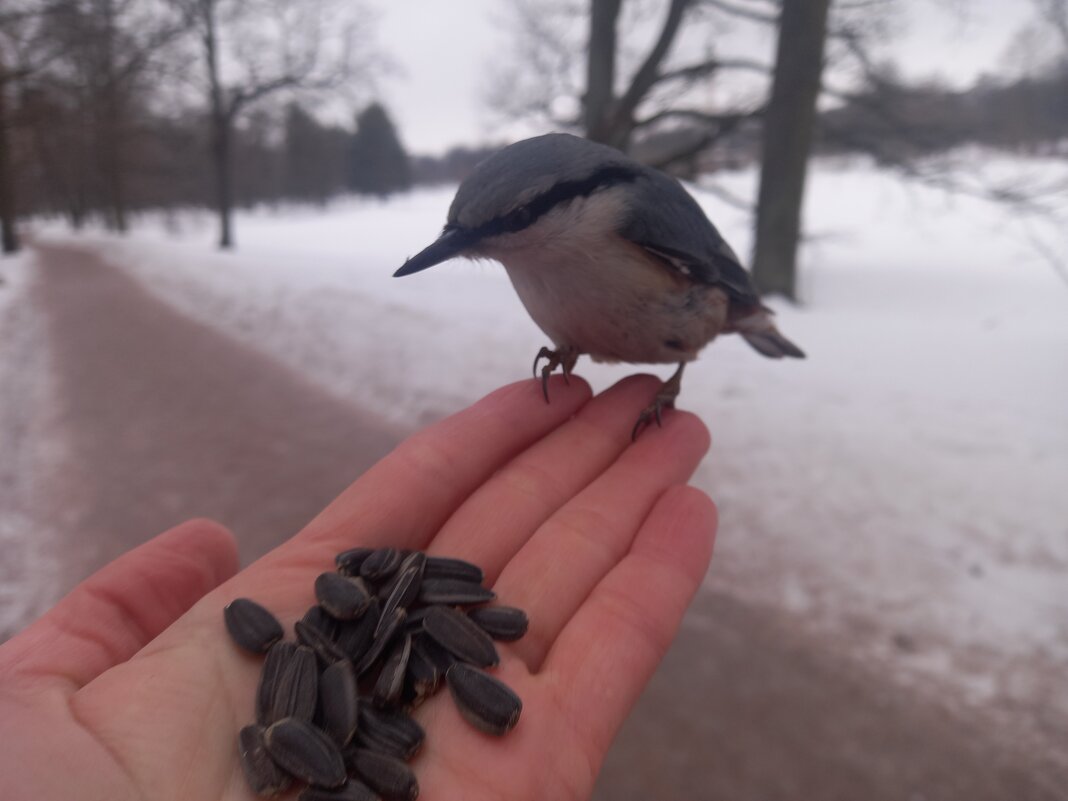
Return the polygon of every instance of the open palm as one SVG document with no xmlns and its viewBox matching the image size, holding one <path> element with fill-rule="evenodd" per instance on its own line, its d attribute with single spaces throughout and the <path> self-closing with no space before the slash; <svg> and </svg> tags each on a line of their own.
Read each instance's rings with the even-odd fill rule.
<svg viewBox="0 0 1068 801">
<path fill-rule="evenodd" d="M 707 568 L 715 525 L 715 509 L 705 495 L 684 485 L 708 447 L 708 434 L 696 417 L 677 412 L 630 444 L 630 427 L 659 384 L 649 376 L 627 379 L 594 399 L 581 379 L 552 382 L 547 406 L 535 381 L 511 385 L 407 440 L 348 489 L 294 538 L 237 574 L 233 537 L 213 522 L 192 520 L 120 558 L 83 583 L 39 621 L 0 648 L 0 798 L 208 801 L 252 798 L 237 760 L 236 732 L 253 718 L 253 698 L 261 662 L 235 649 L 224 628 L 221 608 L 236 596 L 252 596 L 290 625 L 314 602 L 312 580 L 332 565 L 335 553 L 360 545 L 418 548 L 479 563 L 502 603 L 526 609 L 532 623 L 525 638 L 502 646 L 499 676 L 519 693 L 525 704 L 519 726 L 503 739 L 483 735 L 464 722 L 444 692 L 417 709 L 416 717 L 428 732 L 425 746 L 413 764 L 424 799 L 587 799 L 608 746 L 674 636 L 682 614 Z"/>
</svg>

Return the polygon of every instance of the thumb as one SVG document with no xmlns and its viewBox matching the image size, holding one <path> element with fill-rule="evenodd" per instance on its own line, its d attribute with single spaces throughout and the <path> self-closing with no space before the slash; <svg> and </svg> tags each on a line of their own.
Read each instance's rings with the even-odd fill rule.
<svg viewBox="0 0 1068 801">
<path fill-rule="evenodd" d="M 190 608 L 197 600 L 237 571 L 237 552 L 233 535 L 220 524 L 199 518 L 179 525 L 116 559 L 81 583 L 43 617 L 0 647 L 0 673 L 57 681 L 72 693 L 111 667 L 128 659 Z"/>
</svg>

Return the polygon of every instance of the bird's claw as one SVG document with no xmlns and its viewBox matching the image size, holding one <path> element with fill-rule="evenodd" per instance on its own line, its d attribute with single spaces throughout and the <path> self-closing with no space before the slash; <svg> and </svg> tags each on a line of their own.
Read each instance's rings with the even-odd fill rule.
<svg viewBox="0 0 1068 801">
<path fill-rule="evenodd" d="M 632 430 L 631 440 L 635 442 L 639 433 L 648 425 L 650 420 L 655 420 L 658 428 L 663 426 L 662 412 L 663 408 L 674 408 L 674 404 L 681 388 L 681 377 L 686 363 L 681 363 L 675 373 L 666 381 L 662 384 L 651 404 L 641 411 Z"/>
<path fill-rule="evenodd" d="M 565 383 L 569 385 L 569 377 L 579 354 L 573 349 L 562 347 L 556 351 L 543 346 L 536 355 L 533 365 L 533 372 L 535 379 L 539 376 L 538 364 L 543 358 L 548 361 L 541 369 L 540 373 L 543 395 L 547 403 L 549 402 L 548 385 L 549 377 L 557 367 L 561 367 Z"/>
<path fill-rule="evenodd" d="M 667 399 L 663 399 L 659 394 L 652 404 L 642 410 L 632 430 L 631 440 L 635 442 L 639 433 L 649 424 L 650 420 L 655 420 L 657 427 L 661 429 L 663 425 L 662 414 L 662 408 L 674 408 L 674 397 Z"/>
</svg>

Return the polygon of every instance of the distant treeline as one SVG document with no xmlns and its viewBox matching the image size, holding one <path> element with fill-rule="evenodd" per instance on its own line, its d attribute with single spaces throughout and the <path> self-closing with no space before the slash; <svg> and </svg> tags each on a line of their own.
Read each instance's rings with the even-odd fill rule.
<svg viewBox="0 0 1068 801">
<path fill-rule="evenodd" d="M 300 105 L 291 102 L 280 120 L 265 112 L 252 112 L 234 133 L 234 201 L 243 206 L 292 200 L 319 203 L 348 192 L 383 196 L 419 185 L 459 181 L 494 148 L 456 147 L 442 156 L 408 156 L 387 111 L 376 102 L 359 114 L 352 128 L 322 123 Z M 1028 78 L 1004 85 L 981 84 L 966 91 L 884 84 L 844 100 L 841 106 L 821 113 L 819 151 L 826 153 L 865 152 L 892 163 L 972 143 L 1029 154 L 1054 152 L 1068 141 L 1068 71 L 1040 78 Z M 76 225 L 108 209 L 108 166 L 93 157 L 85 109 L 53 103 L 44 92 L 29 92 L 20 97 L 17 109 L 19 201 L 22 213 L 61 213 Z M 212 168 L 205 158 L 209 128 L 202 119 L 163 117 L 145 111 L 129 118 L 138 121 L 123 132 L 124 203 L 130 209 L 211 205 Z M 759 126 L 754 124 L 717 143 L 735 165 L 756 159 Z"/>
<path fill-rule="evenodd" d="M 822 152 L 865 151 L 891 163 L 971 144 L 976 144 L 1027 154 L 1065 153 L 1068 148 L 1068 68 L 1061 68 L 1045 76 L 1024 78 L 1004 85 L 985 81 L 966 91 L 953 91 L 938 87 L 906 86 L 889 82 L 877 84 L 863 93 L 849 98 L 841 107 L 825 112 L 821 119 L 821 148 Z"/>
<path fill-rule="evenodd" d="M 236 203 L 244 206 L 287 200 L 321 203 L 338 194 L 352 192 L 383 196 L 409 188 L 413 182 L 412 164 L 384 107 L 374 103 L 358 116 L 352 129 L 322 123 L 294 102 L 286 107 L 281 124 L 267 113 L 252 113 L 236 131 L 234 143 L 234 186 Z M 19 104 L 17 130 L 21 135 L 17 173 L 21 211 L 66 215 L 76 226 L 108 207 L 108 172 L 87 147 L 77 110 L 52 105 L 42 93 L 31 93 Z M 202 119 L 153 116 L 147 112 L 135 116 L 138 122 L 123 133 L 124 203 L 130 209 L 211 205 L 213 176 L 210 163 L 203 157 L 209 146 L 209 128 Z"/>
</svg>

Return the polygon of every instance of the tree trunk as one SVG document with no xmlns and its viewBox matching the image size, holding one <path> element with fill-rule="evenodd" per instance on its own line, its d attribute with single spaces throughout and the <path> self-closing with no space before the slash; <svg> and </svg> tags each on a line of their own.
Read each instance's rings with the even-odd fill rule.
<svg viewBox="0 0 1068 801">
<path fill-rule="evenodd" d="M 102 96 L 95 99 L 99 107 L 97 153 L 98 162 L 102 171 L 102 185 L 106 224 L 110 229 L 120 233 L 127 233 L 127 217 L 125 203 L 124 161 L 123 156 L 125 141 L 124 100 L 115 62 L 114 41 L 116 36 L 115 7 L 114 0 L 102 0 L 96 12 L 103 17 L 101 50 Z"/>
<path fill-rule="evenodd" d="M 588 52 L 586 92 L 584 99 L 584 120 L 586 137 L 594 142 L 611 143 L 613 139 L 613 123 L 615 99 L 615 70 L 617 35 L 617 21 L 621 6 L 621 0 L 591 0 L 590 15 L 590 31 Z"/>
<path fill-rule="evenodd" d="M 103 113 L 99 118 L 97 124 L 98 138 L 96 150 L 102 175 L 102 187 L 104 195 L 104 210 L 106 223 L 108 228 L 119 233 L 126 233 L 128 229 L 125 194 L 125 166 L 123 156 L 125 140 L 120 98 L 117 87 L 111 86 L 106 91 L 105 102 L 101 104 Z"/>
<path fill-rule="evenodd" d="M 19 251 L 19 244 L 16 226 L 16 214 L 14 180 L 10 150 L 10 122 L 7 101 L 8 83 L 4 65 L 0 62 L 0 247 L 3 253 L 10 254 Z"/>
<path fill-rule="evenodd" d="M 232 228 L 232 207 L 233 203 L 232 174 L 231 119 L 224 113 L 218 114 L 212 113 L 212 152 L 215 177 L 215 198 L 220 227 L 219 244 L 220 249 L 230 249 L 234 246 Z"/>
<path fill-rule="evenodd" d="M 233 109 L 224 96 L 218 64 L 218 42 L 216 33 L 215 0 L 201 0 L 200 7 L 202 15 L 203 35 L 210 91 L 211 148 L 215 183 L 215 201 L 220 226 L 219 249 L 229 249 L 233 248 L 232 215 L 233 196 L 232 181 L 232 141 Z"/>
<path fill-rule="evenodd" d="M 776 64 L 770 100 L 764 117 L 762 165 L 757 212 L 753 273 L 755 282 L 763 293 L 779 293 L 796 300 L 796 260 L 807 166 L 816 118 L 816 104 L 819 92 L 830 0 L 784 0 L 780 18 Z"/>
</svg>

